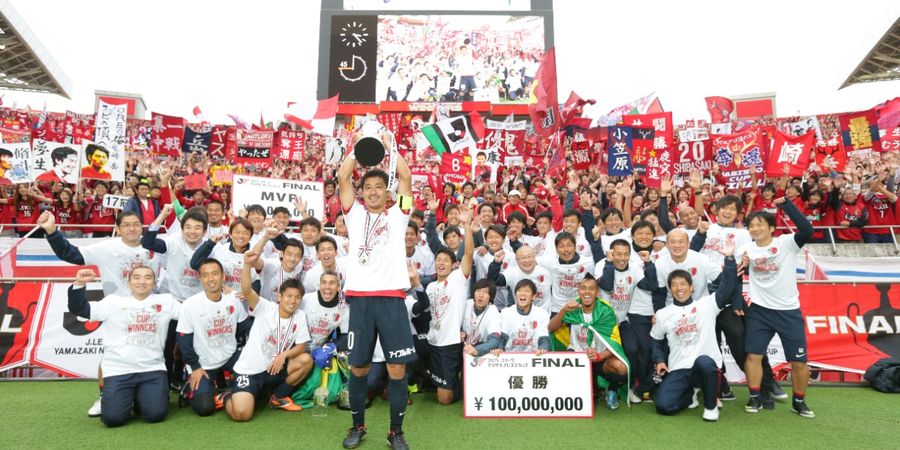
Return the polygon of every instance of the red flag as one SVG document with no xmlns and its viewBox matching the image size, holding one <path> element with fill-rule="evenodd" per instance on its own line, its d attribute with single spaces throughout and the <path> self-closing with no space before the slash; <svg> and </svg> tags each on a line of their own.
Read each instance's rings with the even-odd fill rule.
<svg viewBox="0 0 900 450">
<path fill-rule="evenodd" d="M 815 134 L 813 130 L 801 136 L 795 136 L 786 134 L 776 129 L 773 147 L 769 153 L 769 156 L 766 173 L 768 177 L 781 177 L 787 175 L 793 177 L 801 177 L 808 166 L 810 162 L 810 152 L 815 141 Z"/>
<path fill-rule="evenodd" d="M 285 119 L 301 127 L 329 137 L 333 136 L 339 100 L 338 94 L 330 98 L 319 100 L 315 102 L 307 102 L 289 103 L 287 112 L 283 115 Z"/>
<path fill-rule="evenodd" d="M 179 156 L 182 148 L 182 140 L 184 136 L 185 125 L 185 121 L 182 117 L 169 116 L 153 112 L 152 115 L 152 123 L 150 147 L 152 152 L 156 154 L 171 156 L 175 157 Z"/>
<path fill-rule="evenodd" d="M 550 141 L 549 147 L 552 154 L 548 162 L 547 169 L 547 174 L 560 176 L 564 175 L 566 166 L 565 148 L 563 147 L 562 142 L 563 136 L 565 132 L 562 131 L 555 134 Z"/>
<path fill-rule="evenodd" d="M 193 109 L 193 114 L 198 121 L 202 124 L 207 124 L 209 123 L 206 119 L 201 110 L 199 106 L 195 106 Z"/>
<path fill-rule="evenodd" d="M 588 104 L 592 105 L 596 103 L 596 100 L 592 99 L 583 99 L 573 91 L 572 91 L 563 107 L 560 111 L 561 125 L 563 127 L 573 124 L 572 121 L 581 117 L 584 106 Z M 587 126 L 581 126 L 584 123 L 579 123 L 578 125 L 584 128 L 590 128 L 590 119 L 588 119 Z"/>
<path fill-rule="evenodd" d="M 827 167 L 841 174 L 845 169 L 847 157 L 839 139 L 835 139 L 823 145 L 817 145 L 815 148 L 816 165 L 821 168 Z"/>
<path fill-rule="evenodd" d="M 448 182 L 456 184 L 462 184 L 471 179 L 471 156 L 466 152 L 446 152 L 441 155 L 440 173 L 442 176 L 442 182 Z"/>
<path fill-rule="evenodd" d="M 185 189 L 190 190 L 199 190 L 204 188 L 208 186 L 207 179 L 206 175 L 202 173 L 188 175 L 184 177 L 185 185 Z"/>
<path fill-rule="evenodd" d="M 843 114 L 839 115 L 839 120 L 844 148 L 848 155 L 851 156 L 855 153 L 865 154 L 869 152 L 880 152 L 882 151 L 878 126 L 878 119 L 874 109 L 870 110 Z"/>
<path fill-rule="evenodd" d="M 533 124 L 536 133 L 542 137 L 547 137 L 560 129 L 559 104 L 557 90 L 557 82 L 555 56 L 555 48 L 550 48 L 544 56 L 536 74 L 529 111 Z"/>
<path fill-rule="evenodd" d="M 900 126 L 900 97 L 895 98 L 873 108 L 878 116 L 878 125 L 881 130 L 889 132 Z"/>
<path fill-rule="evenodd" d="M 726 97 L 715 96 L 711 97 L 706 97 L 705 99 L 708 111 L 710 115 L 712 123 L 718 123 L 729 122 L 731 114 L 734 110 L 734 105 L 732 101 Z"/>
</svg>

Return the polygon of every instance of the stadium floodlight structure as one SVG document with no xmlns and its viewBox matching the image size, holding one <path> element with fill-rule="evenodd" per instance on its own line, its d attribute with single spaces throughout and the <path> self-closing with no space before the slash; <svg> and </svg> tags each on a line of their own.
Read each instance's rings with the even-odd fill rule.
<svg viewBox="0 0 900 450">
<path fill-rule="evenodd" d="M 853 84 L 896 80 L 900 79 L 900 18 L 897 18 L 875 45 L 871 49 L 840 87 L 842 89 Z"/>
<path fill-rule="evenodd" d="M 0 0 L 0 90 L 10 90 L 56 94 L 70 99 L 73 87 L 71 82 L 43 45 L 8 1 Z"/>
</svg>

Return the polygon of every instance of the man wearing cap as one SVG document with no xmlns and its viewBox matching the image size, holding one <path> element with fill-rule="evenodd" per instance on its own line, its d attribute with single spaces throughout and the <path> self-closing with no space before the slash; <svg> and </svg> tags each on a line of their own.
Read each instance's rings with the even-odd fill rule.
<svg viewBox="0 0 900 450">
<path fill-rule="evenodd" d="M 520 211 L 528 219 L 530 216 L 525 206 L 521 203 L 522 197 L 522 193 L 516 189 L 512 189 L 508 195 L 508 203 L 504 205 L 501 211 L 500 221 L 504 224 L 506 224 L 510 214 L 515 211 Z"/>
</svg>

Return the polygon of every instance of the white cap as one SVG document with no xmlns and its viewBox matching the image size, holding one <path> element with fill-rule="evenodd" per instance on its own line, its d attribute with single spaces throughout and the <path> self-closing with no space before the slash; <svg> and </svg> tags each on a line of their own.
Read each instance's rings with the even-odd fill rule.
<svg viewBox="0 0 900 450">
<path fill-rule="evenodd" d="M 519 190 L 513 189 L 508 193 L 508 197 L 514 196 L 518 196 L 520 197 L 522 196 Z"/>
<path fill-rule="evenodd" d="M 710 184 L 710 185 L 712 184 L 712 180 L 708 178 L 706 178 L 702 181 L 701 185 Z"/>
</svg>

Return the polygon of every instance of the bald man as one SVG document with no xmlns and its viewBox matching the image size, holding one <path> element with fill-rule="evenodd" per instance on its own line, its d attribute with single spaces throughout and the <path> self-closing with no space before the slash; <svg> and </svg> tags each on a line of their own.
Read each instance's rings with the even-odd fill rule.
<svg viewBox="0 0 900 450">
<path fill-rule="evenodd" d="M 514 287 L 521 279 L 528 279 L 535 283 L 537 290 L 533 300 L 533 304 L 550 312 L 550 291 L 552 283 L 550 273 L 544 268 L 537 265 L 534 249 L 527 245 L 522 245 L 516 251 L 516 266 L 503 268 L 500 262 L 492 262 L 488 269 L 487 279 L 493 281 L 498 287 L 505 286 Z"/>
</svg>

